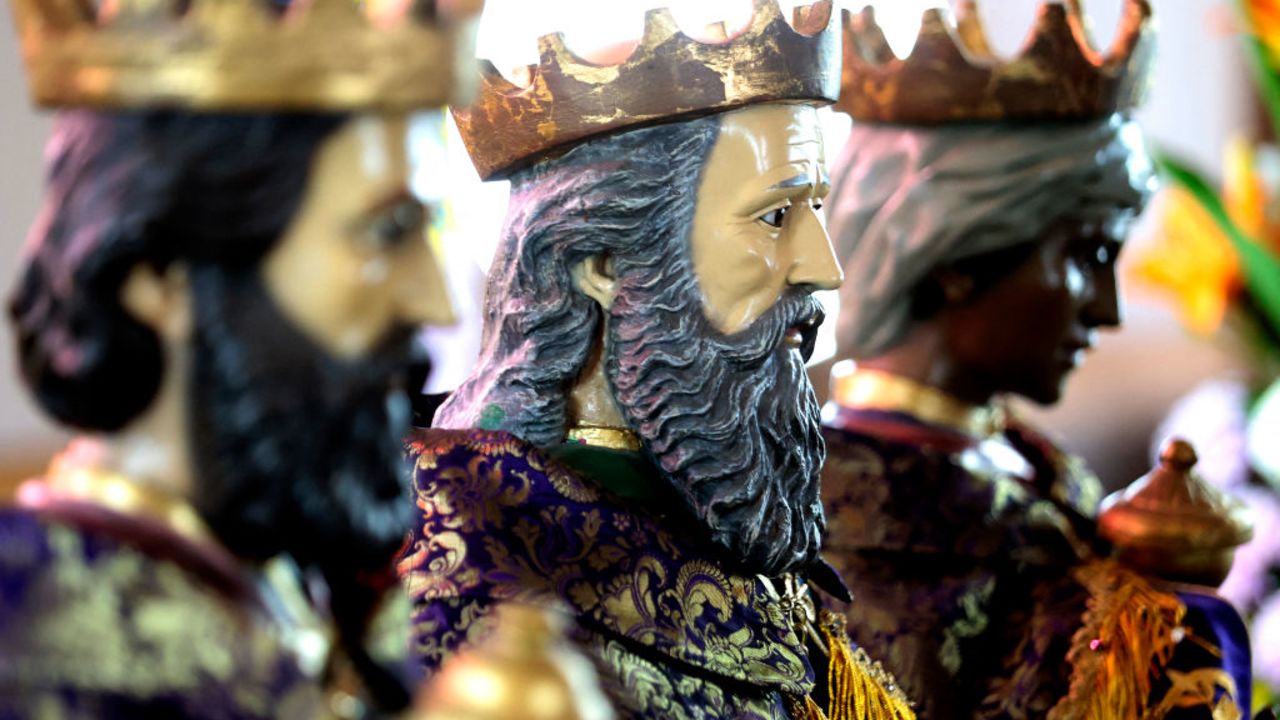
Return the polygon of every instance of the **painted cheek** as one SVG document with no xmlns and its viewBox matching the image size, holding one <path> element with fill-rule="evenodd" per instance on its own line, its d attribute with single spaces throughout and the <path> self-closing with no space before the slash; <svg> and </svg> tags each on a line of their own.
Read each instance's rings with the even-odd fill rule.
<svg viewBox="0 0 1280 720">
<path fill-rule="evenodd" d="M 1062 273 L 1063 283 L 1066 289 L 1072 298 L 1083 298 L 1088 290 L 1089 281 L 1085 274 L 1080 268 L 1077 263 L 1068 261 Z"/>
<path fill-rule="evenodd" d="M 727 334 L 743 329 L 765 313 L 777 297 L 783 273 L 778 260 L 776 241 L 770 237 L 761 237 L 762 233 L 752 221 L 745 226 L 741 225 L 725 233 L 720 255 L 715 261 L 722 266 L 721 282 L 717 283 L 717 297 L 708 299 L 716 306 L 714 314 L 718 329 Z"/>
</svg>

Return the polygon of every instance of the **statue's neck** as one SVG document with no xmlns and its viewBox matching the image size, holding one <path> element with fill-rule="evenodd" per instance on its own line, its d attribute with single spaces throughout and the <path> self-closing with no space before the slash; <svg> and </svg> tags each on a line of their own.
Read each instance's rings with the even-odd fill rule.
<svg viewBox="0 0 1280 720">
<path fill-rule="evenodd" d="M 601 331 L 597 335 L 593 349 L 583 370 L 570 392 L 568 406 L 568 424 L 570 428 L 584 426 L 624 428 L 626 423 L 615 401 L 605 373 L 604 328 L 602 322 Z"/>
<path fill-rule="evenodd" d="M 120 430 L 100 437 L 100 452 L 94 464 L 101 470 L 130 478 L 134 482 L 170 496 L 189 500 L 194 496 L 196 484 L 189 432 L 188 356 L 186 348 L 166 347 L 165 371 L 154 401 L 145 411 Z"/>
<path fill-rule="evenodd" d="M 922 324 L 913 329 L 904 340 L 876 357 L 859 360 L 858 367 L 894 375 L 940 391 L 972 406 L 985 406 L 991 403 L 995 394 L 988 385 L 957 361 L 944 340 L 941 329 L 931 324 Z"/>
</svg>

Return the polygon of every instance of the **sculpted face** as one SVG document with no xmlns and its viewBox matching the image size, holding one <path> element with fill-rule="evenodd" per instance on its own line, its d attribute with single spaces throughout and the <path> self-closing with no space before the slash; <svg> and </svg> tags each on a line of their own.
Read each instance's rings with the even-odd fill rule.
<svg viewBox="0 0 1280 720">
<path fill-rule="evenodd" d="M 823 523 L 817 483 L 824 455 L 818 404 L 803 368 L 823 313 L 812 291 L 837 287 L 842 277 L 819 213 L 820 198 L 827 193 L 815 109 L 794 104 L 745 108 L 725 115 L 702 173 L 688 246 L 692 263 L 669 259 L 659 280 L 631 279 L 632 286 L 657 288 L 612 304 L 605 367 L 619 408 L 710 537 L 746 570 L 771 575 L 809 566 L 817 556 Z"/>
<path fill-rule="evenodd" d="M 270 293 L 287 317 L 333 355 L 350 359 L 364 355 L 396 324 L 449 324 L 453 320 L 447 292 L 426 232 L 434 211 L 411 193 L 410 183 L 419 165 L 433 155 L 429 146 L 409 142 L 412 138 L 431 142 L 430 132 L 413 133 L 440 119 L 438 115 L 397 115 L 366 115 L 353 118 L 327 141 L 315 159 L 304 201 L 285 235 L 263 263 L 263 276 Z"/>
<path fill-rule="evenodd" d="M 839 283 L 840 273 L 813 202 L 824 192 L 815 110 L 802 105 L 766 105 L 628 131 L 591 140 L 514 177 L 507 223 L 486 291 L 486 337 L 477 369 L 434 417 L 440 427 L 504 429 L 543 447 L 563 442 L 566 429 L 585 425 L 624 426 L 636 432 L 674 498 L 671 523 L 714 545 L 725 561 L 748 572 L 774 575 L 811 566 L 819 551 L 823 521 L 818 485 L 824 451 L 819 406 L 805 371 L 805 338 L 822 320 L 822 308 L 812 291 Z"/>
<path fill-rule="evenodd" d="M 451 309 L 425 233 L 431 211 L 408 190 L 415 159 L 408 153 L 409 123 L 404 117 L 356 117 L 328 138 L 317 154 L 299 212 L 258 271 L 195 266 L 190 270 L 196 313 L 191 389 L 192 444 L 202 479 L 197 504 L 231 549 L 246 557 L 287 549 L 302 562 L 321 562 L 330 568 L 380 567 L 397 547 L 413 513 L 399 461 L 399 438 L 408 427 L 409 405 L 402 388 L 413 332 L 419 324 L 449 320 Z"/>
<path fill-rule="evenodd" d="M 786 288 L 833 289 L 843 281 L 842 272 L 827 234 L 821 208 L 829 189 L 817 110 L 813 106 L 780 104 L 751 107 L 725 115 L 717 142 L 704 167 L 690 241 L 693 261 L 708 318 L 721 333 L 732 334 L 749 326 L 775 304 Z"/>
<path fill-rule="evenodd" d="M 1132 211 L 1117 211 L 1105 222 L 1068 217 L 1051 225 L 1033 252 L 1013 270 L 967 300 L 948 308 L 947 342 L 963 372 L 994 392 L 1011 392 L 1048 405 L 1060 399 L 1067 376 L 1082 362 L 1085 353 L 1095 342 L 1095 328 L 1120 325 L 1115 264 Z"/>
</svg>

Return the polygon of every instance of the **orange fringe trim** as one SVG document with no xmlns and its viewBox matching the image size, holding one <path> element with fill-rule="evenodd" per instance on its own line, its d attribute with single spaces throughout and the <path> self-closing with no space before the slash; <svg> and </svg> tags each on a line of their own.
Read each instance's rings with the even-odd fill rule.
<svg viewBox="0 0 1280 720">
<path fill-rule="evenodd" d="M 1069 694 L 1050 711 L 1048 720 L 1109 720 L 1115 718 L 1148 718 L 1148 706 L 1153 677 L 1171 660 L 1176 642 L 1175 632 L 1181 625 L 1187 609 L 1174 594 L 1157 590 L 1140 576 L 1109 560 L 1093 562 L 1079 569 L 1075 574 L 1090 594 L 1083 625 L 1075 634 L 1067 658 L 1073 669 Z"/>
</svg>

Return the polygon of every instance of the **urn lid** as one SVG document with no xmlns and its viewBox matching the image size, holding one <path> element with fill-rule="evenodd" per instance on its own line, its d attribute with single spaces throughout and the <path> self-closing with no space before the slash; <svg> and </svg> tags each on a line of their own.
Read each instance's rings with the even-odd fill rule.
<svg viewBox="0 0 1280 720">
<path fill-rule="evenodd" d="M 1140 547 L 1170 550 L 1229 550 L 1252 539 L 1253 527 L 1247 509 L 1237 500 L 1211 486 L 1193 471 L 1198 458 L 1192 444 L 1174 437 L 1163 444 L 1157 466 L 1123 490 L 1113 493 L 1103 500 L 1099 517 L 1099 529 L 1102 535 L 1121 550 Z"/>
</svg>

